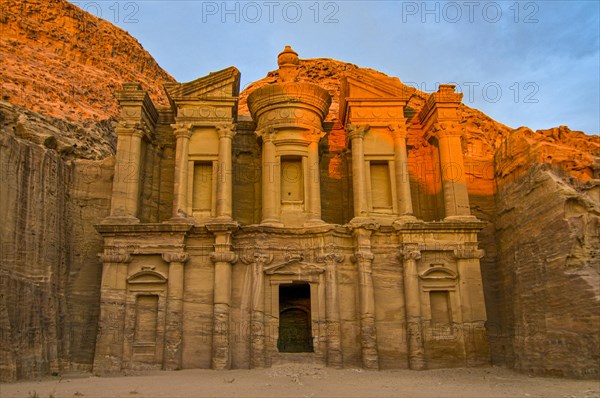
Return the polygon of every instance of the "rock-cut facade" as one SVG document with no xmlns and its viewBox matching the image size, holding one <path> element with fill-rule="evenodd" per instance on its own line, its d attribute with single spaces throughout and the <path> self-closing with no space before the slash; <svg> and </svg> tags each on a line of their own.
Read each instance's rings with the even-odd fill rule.
<svg viewBox="0 0 600 398">
<path fill-rule="evenodd" d="M 233 66 L 188 83 L 170 83 L 165 86 L 170 106 L 156 106 L 138 83 L 126 83 L 116 94 L 122 112 L 115 132 L 118 136 L 110 215 L 95 227 L 103 239 L 100 317 L 93 368 L 96 373 L 109 373 L 128 369 L 259 368 L 286 361 L 306 361 L 334 367 L 393 368 L 422 369 L 455 366 L 479 366 L 490 362 L 485 326 L 486 317 L 477 234 L 485 225 L 471 214 L 464 171 L 459 112 L 462 96 L 450 85 L 440 85 L 417 112 L 409 106 L 411 93 L 385 79 L 353 70 L 342 78 L 336 122 L 326 120 L 332 100 L 329 92 L 313 83 L 297 81 L 299 57 L 289 46 L 278 56 L 278 81 L 253 90 L 247 100 L 251 116 L 238 116 L 240 73 Z M 425 138 L 432 146 L 431 173 L 425 185 L 414 180 L 407 150 L 408 134 Z M 334 130 L 345 135 L 348 162 L 324 156 Z"/>
</svg>

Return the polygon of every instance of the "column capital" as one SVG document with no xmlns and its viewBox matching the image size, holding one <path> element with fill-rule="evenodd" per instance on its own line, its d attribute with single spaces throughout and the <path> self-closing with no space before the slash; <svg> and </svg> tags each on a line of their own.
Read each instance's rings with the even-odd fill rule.
<svg viewBox="0 0 600 398">
<path fill-rule="evenodd" d="M 274 258 L 272 253 L 267 253 L 262 251 L 262 249 L 257 249 L 252 254 L 248 254 L 240 256 L 240 260 L 245 264 L 255 264 L 264 266 L 270 264 Z"/>
<path fill-rule="evenodd" d="M 191 135 L 192 124 L 176 123 L 175 124 L 171 124 L 171 126 L 174 130 L 174 135 L 178 138 L 186 138 L 190 139 Z"/>
<path fill-rule="evenodd" d="M 316 259 L 317 262 L 326 263 L 341 263 L 344 259 L 344 255 L 336 252 L 335 244 L 331 244 L 326 247 L 325 253 L 322 254 L 317 256 Z"/>
<path fill-rule="evenodd" d="M 236 134 L 236 126 L 237 125 L 233 124 L 223 123 L 225 124 L 220 124 L 216 126 L 217 132 L 220 139 L 223 138 L 227 138 L 232 139 Z"/>
<path fill-rule="evenodd" d="M 431 135 L 441 138 L 456 136 L 461 136 L 461 132 L 458 128 L 458 121 L 441 121 L 433 124 L 430 131 Z"/>
<path fill-rule="evenodd" d="M 421 257 L 421 249 L 418 243 L 405 243 L 401 245 L 401 249 L 398 254 L 398 258 L 402 260 L 419 260 Z"/>
<path fill-rule="evenodd" d="M 274 136 L 277 131 L 276 129 L 270 126 L 264 128 L 256 130 L 255 133 L 257 136 L 262 138 L 263 142 L 273 141 L 274 137 Z"/>
<path fill-rule="evenodd" d="M 326 133 L 318 129 L 313 129 L 308 131 L 307 136 L 310 142 L 316 142 L 318 143 L 321 138 L 325 136 Z"/>
<path fill-rule="evenodd" d="M 115 132 L 118 137 L 125 136 L 134 136 L 139 138 L 143 137 L 144 133 L 144 126 L 140 123 L 136 123 L 132 125 L 131 124 L 121 123 L 121 125 L 115 128 Z"/>
<path fill-rule="evenodd" d="M 422 255 L 421 256 L 421 251 L 417 250 L 401 250 L 398 256 L 400 259 L 405 260 L 416 260 L 414 261 L 421 259 Z"/>
<path fill-rule="evenodd" d="M 369 251 L 360 250 L 356 252 L 351 256 L 351 261 L 357 263 L 355 262 L 367 261 L 371 261 L 375 258 L 373 253 Z"/>
<path fill-rule="evenodd" d="M 211 253 L 210 254 L 211 260 L 216 263 L 218 262 L 233 263 L 237 262 L 238 258 L 238 257 L 234 252 L 230 251 L 220 252 L 221 251 L 216 251 Z"/>
<path fill-rule="evenodd" d="M 364 139 L 365 134 L 370 130 L 370 126 L 368 125 L 364 125 L 348 124 L 346 127 L 346 131 L 348 139 L 352 140 L 356 138 Z"/>
<path fill-rule="evenodd" d="M 166 253 L 162 253 L 162 257 L 164 261 L 168 263 L 177 262 L 183 263 L 187 262 L 189 258 L 189 254 L 186 252 L 168 252 Z"/>
<path fill-rule="evenodd" d="M 406 139 L 408 135 L 407 127 L 404 121 L 402 121 L 402 123 L 388 125 L 388 128 L 395 139 Z"/>
</svg>

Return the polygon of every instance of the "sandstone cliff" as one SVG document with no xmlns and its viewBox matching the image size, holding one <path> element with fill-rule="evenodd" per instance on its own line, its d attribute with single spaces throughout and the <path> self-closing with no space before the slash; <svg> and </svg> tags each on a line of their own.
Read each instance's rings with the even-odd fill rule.
<svg viewBox="0 0 600 398">
<path fill-rule="evenodd" d="M 62 0 L 7 0 L 0 5 L 1 96 L 0 101 L 0 249 L 0 380 L 37 377 L 46 374 L 74 369 L 90 370 L 94 352 L 98 313 L 101 264 L 96 255 L 101 249 L 101 238 L 92 226 L 108 215 L 113 172 L 113 158 L 116 142 L 112 124 L 118 111 L 114 91 L 125 81 L 140 81 L 150 93 L 156 103 L 165 103 L 162 83 L 174 81 L 134 39 L 122 30 Z"/>
<path fill-rule="evenodd" d="M 111 123 L 118 112 L 113 92 L 124 81 L 139 81 L 158 105 L 165 102 L 161 84 L 172 80 L 131 35 L 61 0 L 9 0 L 2 3 L 0 49 L 2 57 L 0 123 L 1 228 L 0 307 L 0 379 L 28 378 L 73 369 L 90 369 L 94 352 L 101 264 L 96 257 L 102 242 L 92 226 L 108 215 L 115 141 Z M 489 224 L 479 236 L 487 255 L 481 260 L 493 361 L 528 372 L 594 378 L 599 366 L 599 249 L 600 149 L 599 139 L 563 127 L 535 132 L 525 128 L 512 129 L 467 106 L 462 106 L 461 130 L 472 213 Z M 357 70 L 385 80 L 412 93 L 410 107 L 417 113 L 427 95 L 379 72 L 330 59 L 302 60 L 299 79 L 319 84 L 334 97 L 327 120 L 334 128 L 322 147 L 323 164 L 327 166 L 323 190 L 335 190 L 347 157 L 344 132 L 337 123 L 340 77 Z M 417 136 L 409 136 L 410 155 L 415 163 L 426 165 L 432 155 L 427 142 Z M 272 72 L 240 93 L 240 115 L 248 114 L 245 99 L 255 89 L 278 80 L 277 72 Z M 334 222 L 344 219 L 343 213 L 325 215 Z"/>
</svg>

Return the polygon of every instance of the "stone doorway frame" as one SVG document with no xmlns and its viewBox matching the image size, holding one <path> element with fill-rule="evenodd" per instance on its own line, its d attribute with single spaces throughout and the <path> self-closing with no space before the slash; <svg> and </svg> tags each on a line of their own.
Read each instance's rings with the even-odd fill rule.
<svg viewBox="0 0 600 398">
<path fill-rule="evenodd" d="M 313 356 L 315 362 L 326 364 L 326 323 L 325 300 L 325 269 L 318 265 L 296 260 L 270 266 L 265 269 L 265 293 L 264 297 L 265 303 L 265 329 L 267 330 L 266 349 L 267 362 L 270 363 L 280 355 L 277 344 L 279 336 L 279 297 L 280 285 L 299 283 L 307 283 L 310 289 L 311 323 L 311 332 L 313 340 L 313 353 L 305 353 Z"/>
</svg>

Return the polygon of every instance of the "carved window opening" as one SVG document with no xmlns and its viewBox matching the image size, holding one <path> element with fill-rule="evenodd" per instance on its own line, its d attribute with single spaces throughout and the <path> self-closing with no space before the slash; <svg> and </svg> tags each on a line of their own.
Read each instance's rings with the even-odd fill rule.
<svg viewBox="0 0 600 398">
<path fill-rule="evenodd" d="M 389 161 L 370 161 L 370 168 L 371 190 L 372 207 L 374 211 L 392 212 L 393 208 L 393 201 L 391 183 Z"/>
<path fill-rule="evenodd" d="M 153 353 L 153 347 L 156 345 L 157 331 L 158 305 L 159 297 L 158 295 L 140 295 L 136 297 L 135 312 L 136 316 L 135 325 L 134 344 L 141 346 L 147 346 L 151 348 Z"/>
<path fill-rule="evenodd" d="M 294 283 L 294 284 L 279 285 L 279 325 L 278 348 L 279 352 L 314 352 L 313 346 L 311 328 L 311 312 L 310 285 L 307 283 Z"/>
<path fill-rule="evenodd" d="M 304 181 L 302 157 L 296 156 L 281 156 L 281 203 L 303 203 L 304 199 Z"/>
<path fill-rule="evenodd" d="M 449 295 L 449 291 L 430 291 L 429 294 L 430 298 L 431 316 L 431 322 L 433 326 L 449 326 L 452 322 L 452 316 Z"/>
<path fill-rule="evenodd" d="M 192 210 L 200 212 L 210 212 L 212 208 L 213 186 L 213 166 L 211 161 L 198 161 L 194 162 L 193 179 Z"/>
</svg>

